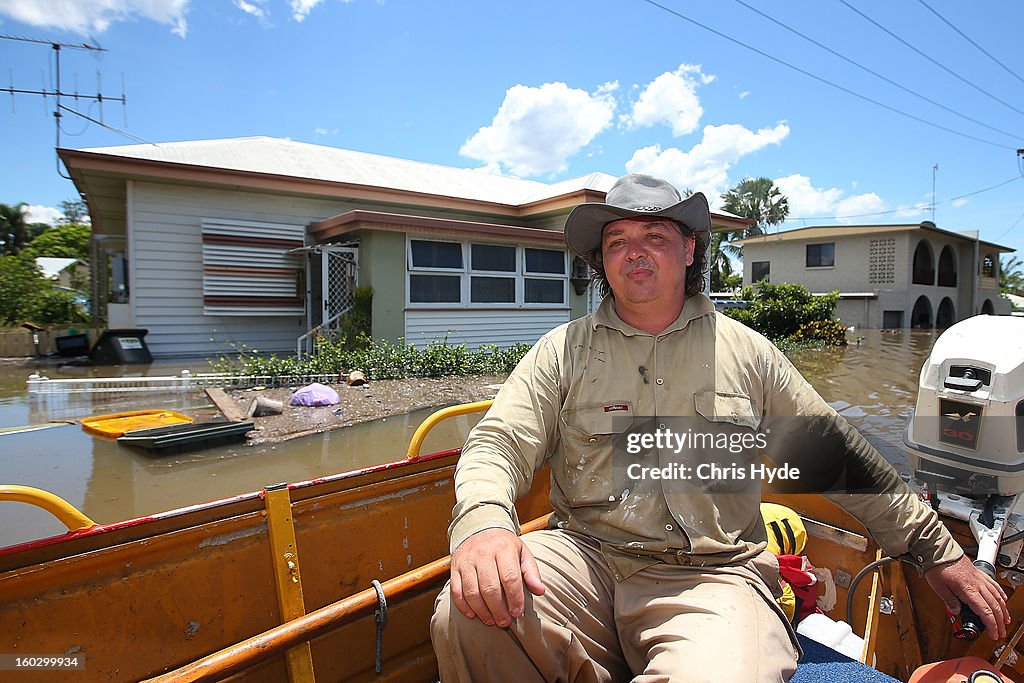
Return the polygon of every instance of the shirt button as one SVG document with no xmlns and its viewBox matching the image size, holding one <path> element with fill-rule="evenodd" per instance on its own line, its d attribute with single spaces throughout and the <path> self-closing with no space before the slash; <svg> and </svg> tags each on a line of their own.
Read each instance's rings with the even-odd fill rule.
<svg viewBox="0 0 1024 683">
<path fill-rule="evenodd" d="M 660 423 L 659 425 L 659 429 L 665 429 L 666 427 L 665 423 Z"/>
<path fill-rule="evenodd" d="M 671 531 L 673 530 L 673 526 L 671 524 L 667 524 L 665 527 L 666 531 Z"/>
<path fill-rule="evenodd" d="M 664 381 L 662 378 L 657 378 L 656 380 L 656 384 L 659 385 L 663 385 Z"/>
<path fill-rule="evenodd" d="M 589 439 L 589 443 L 596 443 L 598 439 L 596 437 L 592 437 Z"/>
</svg>

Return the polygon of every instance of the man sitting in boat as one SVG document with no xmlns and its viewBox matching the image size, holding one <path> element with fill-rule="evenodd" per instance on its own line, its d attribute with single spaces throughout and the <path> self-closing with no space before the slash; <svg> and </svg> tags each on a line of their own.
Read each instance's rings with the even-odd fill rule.
<svg viewBox="0 0 1024 683">
<path fill-rule="evenodd" d="M 469 435 L 456 471 L 456 504 L 449 532 L 452 560 L 451 579 L 437 600 L 431 631 L 443 683 L 495 681 L 785 681 L 794 673 L 800 653 L 793 630 L 773 597 L 779 566 L 765 549 L 766 536 L 759 511 L 761 482 L 737 474 L 756 462 L 720 463 L 719 477 L 678 488 L 699 451 L 660 443 L 641 452 L 623 446 L 621 436 L 638 422 L 656 416 L 654 430 L 664 430 L 663 415 L 714 433 L 745 429 L 749 434 L 790 433 L 784 449 L 758 443 L 775 463 L 831 467 L 825 450 L 837 452 L 847 481 L 868 482 L 875 495 L 856 495 L 833 487 L 827 495 L 863 522 L 885 552 L 916 564 L 947 605 L 957 612 L 960 599 L 982 617 L 989 637 L 1003 638 L 1008 617 L 1005 594 L 996 582 L 975 568 L 932 511 L 863 438 L 820 397 L 773 344 L 743 325 L 718 313 L 702 292 L 711 221 L 707 199 L 698 193 L 684 200 L 669 182 L 632 173 L 618 180 L 602 202 L 576 206 L 564 226 L 567 246 L 594 268 L 606 295 L 597 312 L 544 334 L 507 380 L 490 410 Z M 530 489 L 534 473 L 545 464 L 551 465 L 552 527 L 519 537 L 514 500 Z M 658 475 L 635 476 L 641 462 L 656 462 Z"/>
</svg>

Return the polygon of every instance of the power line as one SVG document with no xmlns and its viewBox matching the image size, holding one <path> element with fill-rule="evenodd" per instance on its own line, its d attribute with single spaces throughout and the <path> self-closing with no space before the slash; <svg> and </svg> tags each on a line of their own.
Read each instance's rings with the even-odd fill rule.
<svg viewBox="0 0 1024 683">
<path fill-rule="evenodd" d="M 786 221 L 795 220 L 801 220 L 805 221 L 812 220 L 832 220 L 869 217 L 895 214 L 910 211 L 924 211 L 929 209 L 933 206 L 952 202 L 996 189 L 1022 179 L 1020 176 L 1015 176 L 1007 180 L 992 186 L 929 204 L 916 205 L 909 207 L 885 211 L 836 216 L 787 217 Z"/>
<path fill-rule="evenodd" d="M 1018 113 L 1024 115 L 1024 111 L 1003 100 L 977 85 L 977 84 L 958 74 L 911 44 L 858 9 L 854 7 L 846 0 L 837 0 L 841 3 L 857 14 L 907 47 L 956 78 L 983 94 Z"/>
<path fill-rule="evenodd" d="M 1024 213 L 1022 213 L 1014 223 L 1005 231 L 993 240 L 994 241 L 1000 239 L 1006 235 L 1014 229 L 1021 221 L 1024 217 Z"/>
<path fill-rule="evenodd" d="M 984 54 L 1018 80 L 1024 83 L 1024 78 L 1017 74 L 1001 61 L 991 54 L 980 45 L 965 34 L 961 30 L 923 0 L 917 0 L 924 6 L 949 27 Z"/>
<path fill-rule="evenodd" d="M 139 137 L 98 120 L 61 104 L 62 105 L 58 105 L 60 109 L 82 118 L 90 122 L 120 134 L 125 137 L 134 141 L 141 143 L 154 145 L 158 144 L 140 137 Z"/>
<path fill-rule="evenodd" d="M 991 141 L 938 124 L 901 110 L 854 91 L 772 55 L 695 20 L 653 0 L 643 0 L 643 1 L 672 15 L 775 62 L 822 83 L 860 99 L 897 114 L 940 130 L 985 144 L 1003 149 L 1015 149 L 1007 145 Z"/>
<path fill-rule="evenodd" d="M 1015 139 L 1020 140 L 1023 136 L 994 127 L 944 105 L 893 80 L 846 56 L 754 7 L 743 0 L 734 0 L 739 4 L 751 11 L 810 42 L 820 48 L 856 67 L 934 106 L 981 126 Z"/>
</svg>

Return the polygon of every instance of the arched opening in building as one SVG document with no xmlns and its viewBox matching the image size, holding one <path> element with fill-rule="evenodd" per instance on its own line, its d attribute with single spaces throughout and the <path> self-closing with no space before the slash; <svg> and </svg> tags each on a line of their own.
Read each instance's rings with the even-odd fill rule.
<svg viewBox="0 0 1024 683">
<path fill-rule="evenodd" d="M 954 305 L 952 301 L 949 297 L 945 297 L 941 301 L 936 314 L 936 320 L 935 324 L 936 328 L 943 329 L 950 327 L 956 322 Z"/>
<path fill-rule="evenodd" d="M 996 272 L 995 259 L 992 254 L 983 254 L 980 270 L 981 277 L 996 277 Z"/>
<path fill-rule="evenodd" d="M 915 303 L 911 317 L 911 328 L 932 328 L 932 308 L 929 299 L 924 296 L 920 296 Z"/>
<path fill-rule="evenodd" d="M 953 251 L 950 246 L 946 245 L 941 251 L 938 264 L 938 285 L 941 286 L 953 287 L 957 286 L 957 275 L 956 264 Z"/>
<path fill-rule="evenodd" d="M 921 240 L 916 247 L 913 258 L 912 284 L 933 285 L 935 281 L 934 261 L 933 260 L 932 250 L 927 240 Z"/>
<path fill-rule="evenodd" d="M 994 315 L 994 305 L 990 299 L 986 299 L 983 304 L 980 312 L 984 315 Z"/>
</svg>

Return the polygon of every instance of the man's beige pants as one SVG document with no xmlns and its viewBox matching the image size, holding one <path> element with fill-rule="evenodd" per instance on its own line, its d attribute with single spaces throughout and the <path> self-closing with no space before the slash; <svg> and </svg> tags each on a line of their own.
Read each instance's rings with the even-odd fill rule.
<svg viewBox="0 0 1024 683">
<path fill-rule="evenodd" d="M 650 683 L 660 682 L 775 683 L 787 681 L 796 669 L 799 652 L 792 632 L 765 582 L 777 580 L 777 565 L 767 552 L 743 566 L 706 569 L 656 564 L 617 584 L 595 542 L 580 535 L 553 529 L 530 533 L 522 538 L 537 559 L 545 589 L 543 596 L 527 595 L 525 614 L 504 629 L 464 617 L 452 604 L 447 584 L 437 599 L 430 629 L 443 683 L 621 682 Z"/>
</svg>

